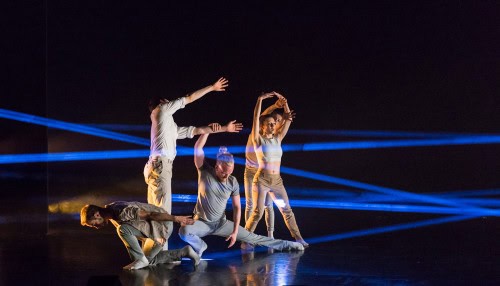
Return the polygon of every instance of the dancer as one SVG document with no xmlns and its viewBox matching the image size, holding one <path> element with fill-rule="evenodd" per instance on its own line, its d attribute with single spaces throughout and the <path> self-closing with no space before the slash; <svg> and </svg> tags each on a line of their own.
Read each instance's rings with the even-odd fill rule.
<svg viewBox="0 0 500 286">
<path fill-rule="evenodd" d="M 246 158 L 244 174 L 244 182 L 245 198 L 246 202 L 245 207 L 245 223 L 248 221 L 253 209 L 253 191 L 252 193 L 253 180 L 258 169 L 258 161 L 255 152 L 253 142 L 253 133 L 251 132 L 247 140 L 245 152 L 245 158 Z M 268 237 L 274 237 L 273 233 L 274 231 L 274 211 L 272 198 L 267 194 L 265 202 L 265 220 L 267 228 Z M 260 116 L 272 114 L 277 124 L 276 131 L 280 129 L 283 125 L 282 114 L 276 111 L 276 109 L 283 108 L 286 102 L 285 98 L 281 97 L 272 105 L 267 108 Z"/>
<path fill-rule="evenodd" d="M 118 235 L 124 244 L 133 262 L 122 268 L 128 270 L 143 268 L 150 265 L 180 261 L 182 257 L 188 257 L 192 259 L 195 266 L 199 264 L 200 258 L 189 245 L 181 249 L 166 251 L 162 251 L 162 245 L 166 242 L 167 238 L 168 228 L 165 222 L 170 221 L 174 221 L 183 225 L 190 225 L 195 222 L 190 216 L 175 216 L 171 215 L 161 208 L 149 204 L 137 202 L 114 202 L 107 205 L 103 208 L 95 205 L 87 205 L 82 208 L 80 213 L 81 221 L 81 225 L 99 229 L 109 224 L 109 220 L 116 227 Z M 139 245 L 138 240 L 144 241 L 149 240 L 153 241 L 150 248 L 141 249 Z"/>
<path fill-rule="evenodd" d="M 171 214 L 172 206 L 171 198 L 172 196 L 171 188 L 172 170 L 172 165 L 176 155 L 176 139 L 192 138 L 196 135 L 205 134 L 214 132 L 209 126 L 197 127 L 192 126 L 186 127 L 177 126 L 174 120 L 173 115 L 176 111 L 197 100 L 212 91 L 224 91 L 228 84 L 228 80 L 222 77 L 213 84 L 192 93 L 186 96 L 170 101 L 163 99 L 152 99 L 149 104 L 151 123 L 151 143 L 149 159 L 144 168 L 144 177 L 148 187 L 147 202 L 162 208 Z M 242 124 L 232 121 L 221 128 L 216 132 L 239 132 L 242 128 Z M 172 230 L 172 222 L 168 223 L 170 233 L 169 237 Z M 168 249 L 168 243 L 164 245 L 164 250 Z"/>
<path fill-rule="evenodd" d="M 239 191 L 239 185 L 235 177 L 231 175 L 234 168 L 234 160 L 232 155 L 228 153 L 226 147 L 221 147 L 214 168 L 205 162 L 205 156 L 203 148 L 209 135 L 205 134 L 200 136 L 195 144 L 194 153 L 194 162 L 198 172 L 198 197 L 194 212 L 194 217 L 195 221 L 193 225 L 183 225 L 179 230 L 179 234 L 182 239 L 191 245 L 200 257 L 207 248 L 207 245 L 201 238 L 208 235 L 215 235 L 225 237 L 229 243 L 228 248 L 234 245 L 237 240 L 259 245 L 266 246 L 278 250 L 304 250 L 302 243 L 280 240 L 254 234 L 246 230 L 239 225 L 241 216 L 241 207 Z M 225 210 L 229 197 L 231 197 L 233 208 L 233 221 L 227 219 L 225 215 Z M 217 131 L 218 125 L 215 124 L 211 126 Z"/>
<path fill-rule="evenodd" d="M 287 102 L 284 107 L 285 112 L 284 115 L 285 120 L 281 129 L 276 132 L 276 120 L 270 115 L 259 116 L 261 111 L 262 101 L 267 98 L 275 96 L 282 98 L 281 94 L 274 92 L 259 95 L 254 112 L 254 116 L 252 130 L 254 146 L 259 164 L 259 168 L 253 180 L 253 211 L 250 219 L 246 222 L 245 229 L 253 232 L 262 217 L 264 210 L 266 196 L 269 194 L 277 205 L 284 218 L 286 225 L 294 239 L 305 247 L 308 247 L 308 243 L 304 241 L 301 235 L 293 212 L 289 203 L 289 199 L 280 174 L 280 169 L 282 153 L 281 143 L 287 132 L 293 119 L 291 111 Z"/>
</svg>

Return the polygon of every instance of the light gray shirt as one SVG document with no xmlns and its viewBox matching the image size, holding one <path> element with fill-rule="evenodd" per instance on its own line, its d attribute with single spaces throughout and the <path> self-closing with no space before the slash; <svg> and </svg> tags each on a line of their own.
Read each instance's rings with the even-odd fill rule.
<svg viewBox="0 0 500 286">
<path fill-rule="evenodd" d="M 193 132 L 195 128 L 194 126 L 184 127 L 178 127 L 173 118 L 173 115 L 176 111 L 185 107 L 185 97 L 182 97 L 157 106 L 151 113 L 150 118 L 152 123 L 151 126 L 151 139 L 150 156 L 163 156 L 170 160 L 174 160 L 176 153 L 176 139 L 193 138 Z"/>
<path fill-rule="evenodd" d="M 168 227 L 165 221 L 154 221 L 150 220 L 148 221 L 140 219 L 138 213 L 141 209 L 148 212 L 152 212 L 165 213 L 166 211 L 159 207 L 150 204 L 138 202 L 134 202 L 116 201 L 105 206 L 106 209 L 110 209 L 113 213 L 111 221 L 115 227 L 117 227 L 122 224 L 128 224 L 134 227 L 143 233 L 147 237 L 155 240 L 159 238 L 167 239 L 168 235 Z"/>
<path fill-rule="evenodd" d="M 211 166 L 204 162 L 202 166 L 198 170 L 198 196 L 196 205 L 194 211 L 194 219 L 201 219 L 205 221 L 212 222 L 219 221 L 225 214 L 227 202 L 230 196 L 239 196 L 239 185 L 235 177 L 231 175 L 225 182 L 220 182 L 215 175 L 215 169 Z"/>
</svg>

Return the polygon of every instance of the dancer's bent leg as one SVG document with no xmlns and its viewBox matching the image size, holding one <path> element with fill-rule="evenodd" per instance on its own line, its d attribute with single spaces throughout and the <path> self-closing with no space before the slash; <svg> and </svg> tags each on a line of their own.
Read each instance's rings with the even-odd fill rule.
<svg viewBox="0 0 500 286">
<path fill-rule="evenodd" d="M 207 249 L 207 244 L 200 238 L 213 233 L 213 227 L 202 221 L 196 220 L 193 225 L 188 225 L 180 227 L 179 234 L 180 238 L 192 246 L 193 248 L 198 254 L 201 258 L 203 251 Z"/>
</svg>

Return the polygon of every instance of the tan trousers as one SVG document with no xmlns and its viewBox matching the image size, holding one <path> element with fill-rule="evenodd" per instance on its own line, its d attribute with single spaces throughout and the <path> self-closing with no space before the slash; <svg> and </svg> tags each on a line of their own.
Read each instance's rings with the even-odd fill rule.
<svg viewBox="0 0 500 286">
<path fill-rule="evenodd" d="M 171 188 L 172 170 L 172 165 L 173 161 L 162 157 L 149 158 L 149 160 L 144 167 L 144 178 L 148 186 L 147 201 L 148 203 L 162 208 L 171 214 L 172 208 L 172 192 Z M 169 232 L 164 245 L 163 250 L 168 249 L 168 241 L 173 229 L 173 222 L 169 221 L 167 223 Z"/>
<path fill-rule="evenodd" d="M 283 216 L 285 223 L 291 234 L 296 240 L 302 239 L 294 214 L 291 208 L 286 190 L 284 187 L 282 177 L 278 174 L 274 175 L 266 174 L 259 169 L 254 178 L 253 185 L 253 206 L 254 206 L 252 214 L 246 223 L 245 228 L 252 232 L 254 231 L 263 214 L 265 205 L 266 196 L 269 195 L 278 207 Z"/>
<path fill-rule="evenodd" d="M 254 194 L 252 190 L 253 188 L 253 180 L 258 169 L 254 168 L 245 167 L 244 176 L 244 186 L 246 203 L 245 210 L 245 223 L 249 220 L 253 210 L 253 198 Z M 265 215 L 265 220 L 268 232 L 274 232 L 274 222 L 275 218 L 272 198 L 268 195 L 266 196 L 264 213 Z"/>
</svg>

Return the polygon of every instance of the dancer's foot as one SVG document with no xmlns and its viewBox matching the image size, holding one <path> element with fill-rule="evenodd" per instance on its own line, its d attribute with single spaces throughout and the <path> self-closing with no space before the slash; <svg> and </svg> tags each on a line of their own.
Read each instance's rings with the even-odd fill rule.
<svg viewBox="0 0 500 286">
<path fill-rule="evenodd" d="M 200 262 L 201 259 L 197 252 L 195 252 L 193 248 L 190 246 L 186 246 L 181 250 L 183 250 L 183 254 L 188 257 L 192 260 L 194 265 L 197 266 Z"/>
<path fill-rule="evenodd" d="M 292 250 L 297 250 L 302 251 L 304 250 L 304 246 L 301 243 L 297 242 L 290 242 L 290 244 L 291 244 L 289 249 Z"/>
<path fill-rule="evenodd" d="M 206 243 L 204 243 L 204 244 L 198 252 L 197 250 L 197 253 L 201 260 L 201 258 L 203 253 L 207 248 L 208 247 Z"/>
<path fill-rule="evenodd" d="M 297 242 L 303 245 L 304 249 L 305 248 L 309 247 L 309 244 L 303 239 L 296 239 L 296 243 Z"/>
<path fill-rule="evenodd" d="M 127 270 L 140 269 L 148 266 L 149 265 L 149 261 L 143 255 L 143 257 L 137 260 L 136 260 L 128 265 L 124 266 L 123 269 Z"/>
</svg>

